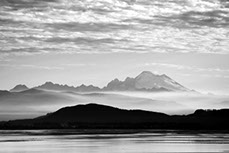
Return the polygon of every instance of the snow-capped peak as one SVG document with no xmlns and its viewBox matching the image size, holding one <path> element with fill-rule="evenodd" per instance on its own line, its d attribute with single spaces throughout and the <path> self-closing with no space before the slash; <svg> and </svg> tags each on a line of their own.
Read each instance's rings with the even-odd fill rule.
<svg viewBox="0 0 229 153">
<path fill-rule="evenodd" d="M 144 89 L 161 88 L 161 87 L 164 88 L 171 90 L 178 91 L 185 91 L 189 90 L 187 89 L 175 81 L 171 79 L 171 78 L 164 74 L 161 75 L 153 73 L 149 71 L 143 71 L 142 73 L 138 75 L 135 79 L 135 87 L 138 89 Z"/>
<path fill-rule="evenodd" d="M 134 78 L 127 77 L 124 81 L 119 81 L 121 80 L 116 79 L 110 82 L 107 86 L 102 89 L 107 90 L 112 90 L 121 91 L 125 90 L 130 91 L 158 91 L 190 91 L 166 75 L 164 74 L 161 75 L 156 73 L 153 73 L 149 71 L 144 71 Z"/>
</svg>

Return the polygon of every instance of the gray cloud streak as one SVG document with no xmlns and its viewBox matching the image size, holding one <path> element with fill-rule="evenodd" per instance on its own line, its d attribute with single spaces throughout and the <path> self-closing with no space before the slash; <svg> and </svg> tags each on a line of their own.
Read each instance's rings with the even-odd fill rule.
<svg viewBox="0 0 229 153">
<path fill-rule="evenodd" d="M 35 69 L 50 70 L 63 70 L 64 68 L 65 67 L 53 66 L 41 66 L 37 65 L 25 64 L 16 64 L 18 65 L 14 64 L 0 64 L 0 67 L 4 67 L 18 69 L 23 69 L 27 68 L 31 69 Z"/>
<path fill-rule="evenodd" d="M 217 72 L 229 72 L 229 69 L 215 68 L 202 68 L 190 66 L 180 65 L 176 64 L 162 63 L 146 63 L 140 66 L 161 66 L 165 67 L 178 69 L 183 70 L 187 70 L 200 71 L 198 72 L 202 71 Z"/>
</svg>

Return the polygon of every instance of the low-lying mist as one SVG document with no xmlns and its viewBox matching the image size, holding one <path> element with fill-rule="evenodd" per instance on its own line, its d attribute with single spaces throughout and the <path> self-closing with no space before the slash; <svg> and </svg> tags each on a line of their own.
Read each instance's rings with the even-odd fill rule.
<svg viewBox="0 0 229 153">
<path fill-rule="evenodd" d="M 155 93 L 149 92 L 99 92 L 85 93 L 65 92 L 43 91 L 42 92 L 22 93 L 11 93 L 7 95 L 0 95 L 0 102 L 1 106 L 0 109 L 1 113 L 0 116 L 0 120 L 18 119 L 25 118 L 32 118 L 43 115 L 47 113 L 55 111 L 63 107 L 76 105 L 79 104 L 95 103 L 113 106 L 125 109 L 140 109 L 152 111 L 161 112 L 168 114 L 188 114 L 193 112 L 197 109 L 214 109 L 229 108 L 229 96 L 214 95 L 210 95 L 197 93 L 193 93 L 181 92 L 182 93 L 174 92 Z"/>
<path fill-rule="evenodd" d="M 160 101 L 174 102 L 176 103 L 184 106 L 191 109 L 213 109 L 228 108 L 229 106 L 229 95 L 221 95 L 207 94 L 203 94 L 195 92 L 161 92 L 157 93 L 143 92 L 117 92 L 119 93 L 111 92 L 114 94 L 118 94 L 133 97 L 139 98 L 143 98 Z"/>
</svg>

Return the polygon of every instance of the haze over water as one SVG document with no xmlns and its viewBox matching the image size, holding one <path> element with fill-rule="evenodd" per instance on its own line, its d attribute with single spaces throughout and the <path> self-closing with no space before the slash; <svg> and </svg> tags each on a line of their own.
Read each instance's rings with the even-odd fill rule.
<svg viewBox="0 0 229 153">
<path fill-rule="evenodd" d="M 48 152 L 51 153 L 63 153 L 61 152 L 70 153 L 76 152 L 83 153 L 117 153 L 115 152 L 124 153 L 171 153 L 181 153 L 185 152 L 194 153 L 204 153 L 229 152 L 229 134 L 217 133 L 193 133 L 177 131 L 145 131 L 139 132 L 131 130 L 87 130 L 22 130 L 20 131 L 15 130 L 11 131 L 0 131 L 0 153 L 15 153 L 13 152 L 38 153 Z"/>
</svg>

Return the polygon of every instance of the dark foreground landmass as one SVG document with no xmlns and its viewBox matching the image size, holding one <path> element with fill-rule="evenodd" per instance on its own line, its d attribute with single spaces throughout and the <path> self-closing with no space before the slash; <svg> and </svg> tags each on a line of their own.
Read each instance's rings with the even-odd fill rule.
<svg viewBox="0 0 229 153">
<path fill-rule="evenodd" d="M 0 122 L 0 129 L 168 129 L 191 130 L 224 130 L 229 131 L 229 109 L 213 110 L 196 110 L 193 114 L 187 115 L 175 115 L 171 116 L 166 114 L 141 110 L 126 110 L 103 105 L 95 104 L 89 104 L 85 105 L 79 105 L 71 107 L 66 107 L 59 110 L 53 113 L 50 113 L 44 116 L 32 119 L 19 120 L 15 120 L 6 122 Z"/>
</svg>

